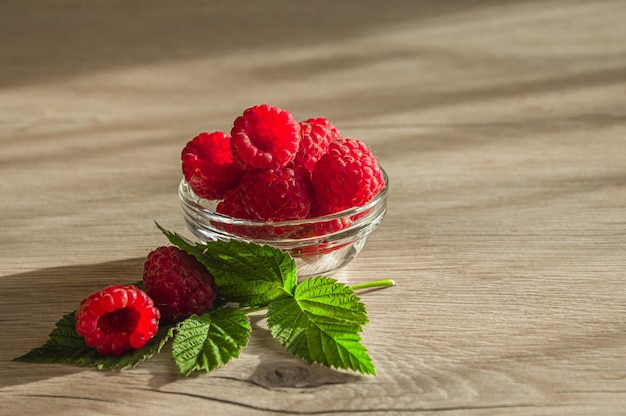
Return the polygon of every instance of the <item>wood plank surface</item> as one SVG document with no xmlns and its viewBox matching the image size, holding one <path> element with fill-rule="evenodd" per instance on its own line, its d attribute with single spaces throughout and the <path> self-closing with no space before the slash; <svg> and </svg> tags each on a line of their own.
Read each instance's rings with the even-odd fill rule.
<svg viewBox="0 0 626 416">
<path fill-rule="evenodd" d="M 4 0 L 0 6 L 0 410 L 0 415 L 148 415 L 213 414 L 262 415 L 289 414 L 329 415 L 626 415 L 626 1 L 329 1 L 295 2 L 286 1 L 62 1 Z M 262 103 L 278 104 L 300 118 L 328 116 L 345 135 L 367 141 L 391 177 L 388 213 L 357 259 L 333 276 L 350 284 L 378 278 L 394 278 L 398 286 L 362 294 L 371 322 L 364 328 L 363 341 L 375 361 L 377 378 L 308 365 L 293 357 L 272 339 L 262 315 L 254 316 L 252 338 L 240 358 L 211 373 L 183 378 L 166 353 L 130 370 L 105 372 L 71 366 L 23 364 L 11 360 L 44 342 L 55 322 L 87 295 L 105 285 L 138 280 L 147 252 L 167 242 L 152 221 L 186 234 L 176 191 L 181 177 L 179 158 L 183 145 L 200 131 L 226 130 L 245 108 Z"/>
</svg>

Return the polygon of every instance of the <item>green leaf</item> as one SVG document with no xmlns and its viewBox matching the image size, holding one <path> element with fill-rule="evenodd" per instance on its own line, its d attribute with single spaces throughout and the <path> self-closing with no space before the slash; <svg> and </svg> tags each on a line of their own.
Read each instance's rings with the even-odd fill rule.
<svg viewBox="0 0 626 416">
<path fill-rule="evenodd" d="M 267 314 L 268 324 L 273 336 L 293 354 L 311 363 L 318 363 L 326 366 L 352 370 L 367 374 L 376 374 L 373 363 L 361 341 L 359 333 L 368 321 L 365 306 L 349 287 L 326 277 L 312 277 L 297 285 L 294 296 L 276 300 L 269 305 Z"/>
<path fill-rule="evenodd" d="M 208 372 L 228 362 L 234 357 L 238 357 L 241 349 L 247 344 L 251 329 L 248 317 L 240 308 L 222 307 L 211 311 L 200 316 L 194 315 L 182 322 L 177 327 L 172 346 L 172 354 L 177 366 L 182 374 L 188 375 L 197 370 L 204 370 Z"/>
<path fill-rule="evenodd" d="M 233 240 L 227 242 L 223 241 L 217 241 L 200 244 L 193 243 L 175 233 L 168 231 L 157 224 L 170 242 L 198 259 L 215 278 L 215 282 L 219 289 L 217 294 L 230 302 L 236 302 L 244 306 L 265 306 L 273 301 L 293 294 L 297 281 L 297 271 L 295 261 L 286 253 L 271 246 Z"/>
<path fill-rule="evenodd" d="M 132 350 L 118 356 L 109 355 L 107 356 L 99 354 L 97 350 L 86 345 L 82 336 L 78 335 L 75 328 L 76 323 L 73 311 L 63 316 L 56 324 L 45 344 L 15 359 L 15 361 L 34 363 L 62 363 L 90 367 L 96 367 L 101 370 L 112 369 L 117 369 L 136 366 L 141 362 L 159 352 L 171 336 L 172 325 L 165 325 L 159 328 L 157 333 L 142 349 Z"/>
</svg>

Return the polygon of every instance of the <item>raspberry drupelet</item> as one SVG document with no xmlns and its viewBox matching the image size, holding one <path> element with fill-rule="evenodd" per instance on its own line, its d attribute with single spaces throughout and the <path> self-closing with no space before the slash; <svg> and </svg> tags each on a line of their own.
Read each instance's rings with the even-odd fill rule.
<svg viewBox="0 0 626 416">
<path fill-rule="evenodd" d="M 87 345 L 96 349 L 101 355 L 119 355 L 129 350 L 142 348 L 157 333 L 160 314 L 147 294 L 133 285 L 113 285 L 96 292 L 83 300 L 75 314 L 77 333 L 83 337 Z"/>
<path fill-rule="evenodd" d="M 143 280 L 146 290 L 160 311 L 163 322 L 175 322 L 183 320 L 194 314 L 201 315 L 211 308 L 217 296 L 217 289 L 213 277 L 207 270 L 196 258 L 175 246 L 162 246 L 150 252 L 144 265 Z"/>
</svg>

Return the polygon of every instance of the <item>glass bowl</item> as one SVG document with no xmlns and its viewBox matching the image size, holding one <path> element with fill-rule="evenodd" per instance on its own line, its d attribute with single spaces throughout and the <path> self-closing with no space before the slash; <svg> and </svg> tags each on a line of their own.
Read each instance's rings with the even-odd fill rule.
<svg viewBox="0 0 626 416">
<path fill-rule="evenodd" d="M 386 173 L 383 169 L 385 186 L 373 199 L 363 206 L 351 208 L 340 212 L 325 216 L 300 220 L 273 222 L 239 219 L 215 212 L 218 201 L 206 200 L 196 195 L 184 178 L 180 181 L 179 194 L 184 220 L 191 233 L 202 242 L 236 240 L 270 245 L 289 253 L 296 262 L 299 278 L 330 274 L 342 268 L 358 255 L 364 246 L 368 237 L 381 223 L 386 212 L 389 181 Z"/>
</svg>

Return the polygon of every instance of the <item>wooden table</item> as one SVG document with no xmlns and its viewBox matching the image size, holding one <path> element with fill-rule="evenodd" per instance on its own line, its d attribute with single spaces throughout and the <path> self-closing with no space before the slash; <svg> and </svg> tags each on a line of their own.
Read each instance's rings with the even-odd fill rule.
<svg viewBox="0 0 626 416">
<path fill-rule="evenodd" d="M 626 5 L 623 1 L 466 1 L 443 4 L 408 1 L 236 2 L 168 1 L 46 2 L 11 0 L 0 5 L 0 330 L 0 415 L 69 415 L 292 414 L 339 415 L 367 414 L 516 415 L 626 415 Z M 374 378 L 307 365 L 280 348 L 257 318 L 249 345 L 237 360 L 209 374 L 183 378 L 166 353 L 130 370 L 104 372 L 72 366 L 17 363 L 14 358 L 43 343 L 57 320 L 87 295 L 108 284 L 137 281 L 147 252 L 167 242 L 152 221 L 186 234 L 176 190 L 181 174 L 179 159 L 181 147 L 199 131 L 226 130 L 244 109 L 261 102 L 281 106 L 300 119 L 326 115 L 347 135 L 367 141 L 391 176 L 388 216 L 357 259 L 333 277 L 350 284 L 378 278 L 395 278 L 396 287 L 363 294 L 371 320 L 362 334 L 379 374 Z"/>
</svg>

